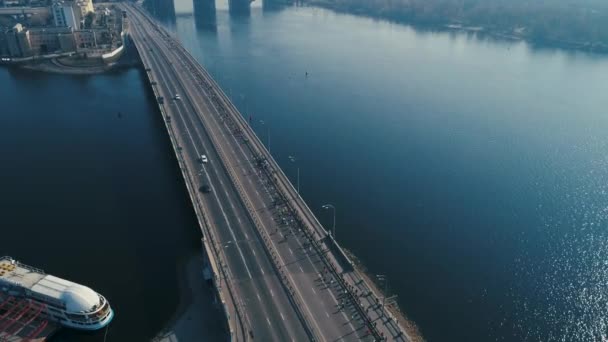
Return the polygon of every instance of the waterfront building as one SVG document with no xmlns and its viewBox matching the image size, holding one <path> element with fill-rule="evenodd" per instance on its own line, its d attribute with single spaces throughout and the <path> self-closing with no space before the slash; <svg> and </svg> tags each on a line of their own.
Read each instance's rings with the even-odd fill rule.
<svg viewBox="0 0 608 342">
<path fill-rule="evenodd" d="M 92 5 L 91 1 L 81 0 L 83 1 L 55 1 L 50 8 L 53 16 L 53 26 L 35 27 L 27 27 L 20 23 L 9 28 L 0 28 L 0 56 L 4 58 L 12 58 L 7 61 L 16 61 L 21 58 L 47 57 L 53 58 L 60 54 L 64 56 L 78 54 L 82 57 L 95 58 L 100 57 L 123 46 L 122 36 L 123 18 L 120 11 L 107 9 L 100 11 L 99 23 L 92 28 L 84 29 L 82 11 L 88 12 Z"/>
<path fill-rule="evenodd" d="M 83 18 L 90 12 L 94 12 L 94 8 L 92 0 L 78 0 L 75 2 L 79 9 L 80 9 L 81 15 Z"/>
<path fill-rule="evenodd" d="M 52 9 L 54 24 L 57 27 L 70 27 L 76 29 L 80 29 L 83 16 L 82 16 L 80 7 L 74 2 L 68 1 L 59 1 L 52 4 Z"/>
</svg>

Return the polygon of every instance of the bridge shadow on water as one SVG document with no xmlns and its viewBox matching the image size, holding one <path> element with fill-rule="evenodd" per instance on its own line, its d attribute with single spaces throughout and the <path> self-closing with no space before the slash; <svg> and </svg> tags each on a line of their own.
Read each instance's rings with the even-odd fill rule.
<svg viewBox="0 0 608 342">
<path fill-rule="evenodd" d="M 196 30 L 200 32 L 202 31 L 207 32 L 217 32 L 217 8 L 215 0 L 193 0 L 194 21 Z"/>
<path fill-rule="evenodd" d="M 175 5 L 174 0 L 145 0 L 143 6 L 157 19 L 161 22 L 165 24 L 169 24 L 174 26 L 176 22 L 176 16 Z"/>
</svg>

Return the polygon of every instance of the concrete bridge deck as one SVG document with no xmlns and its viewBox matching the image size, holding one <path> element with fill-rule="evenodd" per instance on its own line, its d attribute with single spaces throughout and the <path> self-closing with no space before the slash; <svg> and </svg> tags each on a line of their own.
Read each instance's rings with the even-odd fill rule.
<svg viewBox="0 0 608 342">
<path fill-rule="evenodd" d="M 284 341 L 340 341 L 409 340 L 402 330 L 381 308 L 377 297 L 343 258 L 337 256 L 342 252 L 317 220 L 238 111 L 210 76 L 183 47 L 138 5 L 123 5 L 130 19 L 130 34 L 137 48 L 156 96 L 162 98 L 159 104 L 203 232 L 215 261 L 215 277 L 226 311 L 234 340 Z M 202 163 L 201 155 L 206 155 L 208 162 Z"/>
</svg>

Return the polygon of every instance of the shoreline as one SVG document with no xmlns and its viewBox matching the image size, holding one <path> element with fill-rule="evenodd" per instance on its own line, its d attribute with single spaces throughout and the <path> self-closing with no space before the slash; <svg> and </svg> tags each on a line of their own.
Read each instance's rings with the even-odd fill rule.
<svg viewBox="0 0 608 342">
<path fill-rule="evenodd" d="M 119 67 L 115 64 L 104 65 L 80 67 L 76 66 L 71 66 L 63 65 L 54 60 L 48 60 L 46 61 L 40 62 L 33 64 L 30 63 L 26 64 L 17 65 L 17 67 L 22 69 L 36 71 L 59 74 L 78 75 L 92 75 L 99 74 L 117 69 Z"/>
<path fill-rule="evenodd" d="M 199 250 L 179 260 L 176 264 L 179 296 L 178 304 L 173 314 L 163 327 L 150 341 L 155 342 L 198 341 L 209 340 L 227 340 L 228 333 L 224 330 L 223 317 L 219 312 L 212 290 L 205 282 L 202 275 L 203 258 Z"/>
<path fill-rule="evenodd" d="M 127 41 L 126 47 L 117 57 L 109 62 L 109 58 L 105 61 L 101 58 L 75 58 L 71 56 L 61 56 L 50 58 L 34 59 L 36 60 L 4 64 L 5 66 L 34 71 L 58 74 L 75 75 L 95 75 L 133 67 L 137 67 L 141 64 L 137 52 L 132 44 Z"/>
<path fill-rule="evenodd" d="M 502 29 L 483 27 L 479 27 L 473 24 L 468 25 L 456 24 L 452 21 L 447 20 L 440 23 L 418 22 L 404 18 L 400 18 L 380 15 L 344 8 L 342 6 L 321 1 L 309 0 L 304 0 L 304 6 L 315 7 L 330 10 L 340 14 L 347 14 L 377 20 L 387 21 L 392 23 L 410 26 L 416 30 L 422 30 L 450 32 L 474 33 L 484 36 L 490 37 L 498 41 L 503 40 L 524 42 L 534 49 L 553 49 L 574 52 L 580 52 L 604 55 L 608 55 L 608 43 L 601 42 L 593 43 L 581 41 L 571 41 L 544 39 L 532 39 L 529 35 L 509 33 Z M 462 27 L 451 27 L 460 25 Z"/>
</svg>

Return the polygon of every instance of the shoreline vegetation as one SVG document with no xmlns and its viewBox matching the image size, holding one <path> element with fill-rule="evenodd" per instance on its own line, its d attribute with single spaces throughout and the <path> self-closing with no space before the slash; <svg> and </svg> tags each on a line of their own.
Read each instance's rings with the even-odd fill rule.
<svg viewBox="0 0 608 342">
<path fill-rule="evenodd" d="M 608 2 L 601 0 L 564 0 L 542 1 L 514 0 L 302 0 L 304 4 L 325 8 L 338 12 L 377 18 L 424 28 L 444 30 L 455 30 L 482 34 L 501 39 L 525 41 L 535 47 L 547 47 L 598 53 L 608 53 Z"/>
</svg>

